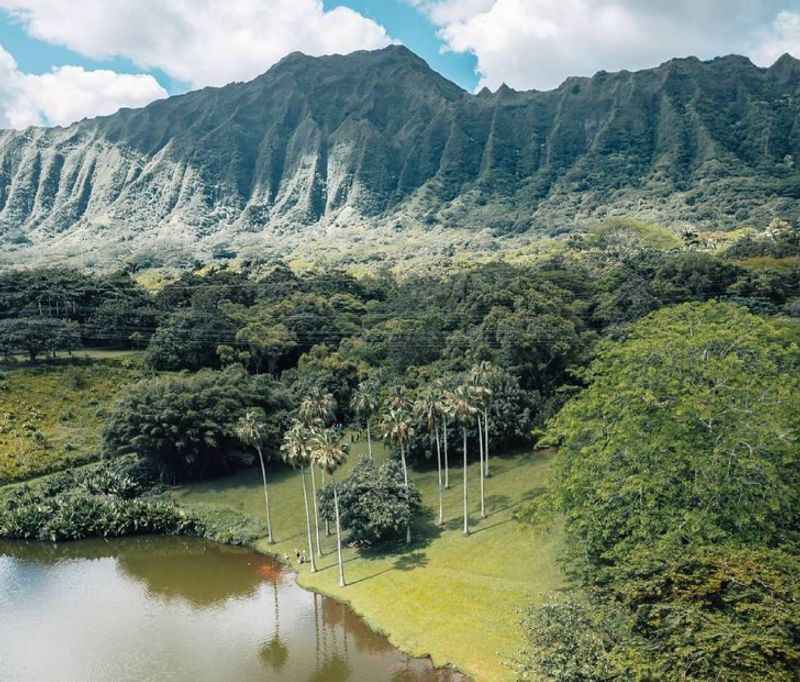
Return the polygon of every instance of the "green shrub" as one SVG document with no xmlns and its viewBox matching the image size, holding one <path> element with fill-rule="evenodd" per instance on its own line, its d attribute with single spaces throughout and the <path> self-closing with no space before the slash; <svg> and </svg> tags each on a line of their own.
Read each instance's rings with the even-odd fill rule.
<svg viewBox="0 0 800 682">
<path fill-rule="evenodd" d="M 407 525 L 412 522 L 421 507 L 421 496 L 412 482 L 405 488 L 402 467 L 398 462 L 390 461 L 378 466 L 371 459 L 365 458 L 360 461 L 347 479 L 337 483 L 342 530 L 348 532 L 350 541 L 361 546 L 379 544 L 404 538 Z M 333 488 L 331 483 L 320 491 L 320 511 L 323 517 L 335 523 Z"/>
<path fill-rule="evenodd" d="M 152 483 L 152 473 L 133 458 L 125 458 L 120 461 L 103 463 L 80 471 L 73 471 L 54 475 L 39 483 L 23 485 L 7 495 L 0 507 L 0 538 L 52 541 L 77 540 L 93 537 L 114 537 L 143 534 L 200 534 L 204 531 L 201 522 L 177 508 L 174 504 L 142 497 Z"/>
</svg>

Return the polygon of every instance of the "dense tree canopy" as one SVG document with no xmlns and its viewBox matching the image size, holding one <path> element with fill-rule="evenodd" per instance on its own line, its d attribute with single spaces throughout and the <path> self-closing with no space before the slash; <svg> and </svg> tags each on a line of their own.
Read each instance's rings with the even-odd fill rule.
<svg viewBox="0 0 800 682">
<path fill-rule="evenodd" d="M 556 506 L 566 514 L 572 569 L 592 598 L 589 610 L 577 603 L 554 604 L 531 614 L 526 623 L 533 645 L 526 662 L 562 680 L 651 679 L 759 679 L 768 671 L 772 679 L 795 679 L 800 648 L 800 391 L 800 350 L 788 328 L 729 304 L 709 303 L 668 307 L 635 324 L 620 342 L 604 342 L 583 378 L 589 386 L 559 413 L 552 430 L 561 442 Z"/>
<path fill-rule="evenodd" d="M 107 452 L 113 455 L 133 452 L 152 462 L 159 470 L 163 479 L 174 482 L 211 476 L 229 472 L 253 458 L 244 451 L 248 444 L 242 444 L 237 427 L 249 409 L 257 408 L 262 411 L 262 435 L 265 457 L 274 455 L 285 427 L 287 403 L 280 387 L 267 376 L 252 378 L 239 369 L 232 368 L 223 372 L 206 370 L 189 377 L 162 377 L 144 381 L 133 387 L 128 396 L 119 402 L 106 427 L 104 438 Z"/>
</svg>

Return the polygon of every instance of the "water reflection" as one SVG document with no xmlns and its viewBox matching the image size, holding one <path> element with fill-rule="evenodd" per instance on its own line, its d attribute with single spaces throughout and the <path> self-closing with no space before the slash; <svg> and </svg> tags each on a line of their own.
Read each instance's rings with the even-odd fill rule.
<svg viewBox="0 0 800 682">
<path fill-rule="evenodd" d="M 307 680 L 311 682 L 377 681 L 418 682 L 453 682 L 464 678 L 446 671 L 434 671 L 428 661 L 405 657 L 371 629 L 345 605 L 298 588 L 277 563 L 250 552 L 189 539 L 143 538 L 103 542 L 78 543 L 60 546 L 0 542 L 0 679 L 26 680 Z"/>
</svg>

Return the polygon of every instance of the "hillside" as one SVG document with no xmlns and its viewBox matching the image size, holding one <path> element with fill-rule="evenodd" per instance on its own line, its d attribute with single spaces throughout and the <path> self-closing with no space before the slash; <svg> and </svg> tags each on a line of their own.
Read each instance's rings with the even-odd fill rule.
<svg viewBox="0 0 800 682">
<path fill-rule="evenodd" d="M 495 237 L 552 235 L 610 215 L 630 215 L 672 227 L 731 228 L 746 225 L 764 227 L 776 216 L 796 221 L 800 216 L 800 62 L 786 55 L 769 69 L 755 67 L 747 58 L 732 56 L 705 62 L 692 58 L 673 60 L 653 69 L 569 79 L 553 92 L 516 92 L 506 87 L 471 95 L 440 76 L 406 48 L 394 46 L 378 51 L 317 58 L 292 53 L 255 81 L 205 89 L 62 128 L 0 132 L 0 246 L 7 261 L 64 260 L 91 265 L 131 256 L 148 265 L 248 253 L 304 255 L 321 242 L 355 259 L 381 258 L 389 244 L 401 258 L 425 248 L 443 254 L 453 243 L 477 249 L 492 248 Z"/>
</svg>

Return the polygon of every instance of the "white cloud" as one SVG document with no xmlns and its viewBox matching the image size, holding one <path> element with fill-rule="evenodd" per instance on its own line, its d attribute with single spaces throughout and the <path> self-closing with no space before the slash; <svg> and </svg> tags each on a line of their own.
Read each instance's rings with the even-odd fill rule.
<svg viewBox="0 0 800 682">
<path fill-rule="evenodd" d="M 782 11 L 776 18 L 771 28 L 765 35 L 763 41 L 753 57 L 761 64 L 771 64 L 786 52 L 800 57 L 800 12 Z"/>
<path fill-rule="evenodd" d="M 23 128 L 33 125 L 65 125 L 89 116 L 110 114 L 125 106 L 142 106 L 168 94 L 152 76 L 120 74 L 109 70 L 87 70 L 79 66 L 61 66 L 48 73 L 39 75 L 20 72 L 12 56 L 0 46 L 0 128 Z"/>
<path fill-rule="evenodd" d="M 221 85 L 237 80 L 249 80 L 262 73 L 286 54 L 298 50 L 313 55 L 350 52 L 359 49 L 376 49 L 392 42 L 383 27 L 352 10 L 340 7 L 326 12 L 321 0 L 160 0 L 84 0 L 73 2 L 62 0 L 0 0 L 0 7 L 8 10 L 25 25 L 32 36 L 48 42 L 60 44 L 89 57 L 101 59 L 117 56 L 127 57 L 144 69 L 159 68 L 169 75 L 192 86 Z"/>
<path fill-rule="evenodd" d="M 800 0 L 613 0 L 407 0 L 427 14 L 440 30 L 440 36 L 449 50 L 473 53 L 477 58 L 481 84 L 494 89 L 504 82 L 518 89 L 555 87 L 570 75 L 591 75 L 600 69 L 609 70 L 648 68 L 673 57 L 691 55 L 706 58 L 732 53 L 747 54 L 766 66 L 785 51 L 800 55 L 800 13 L 790 12 L 791 6 L 800 10 Z"/>
</svg>

